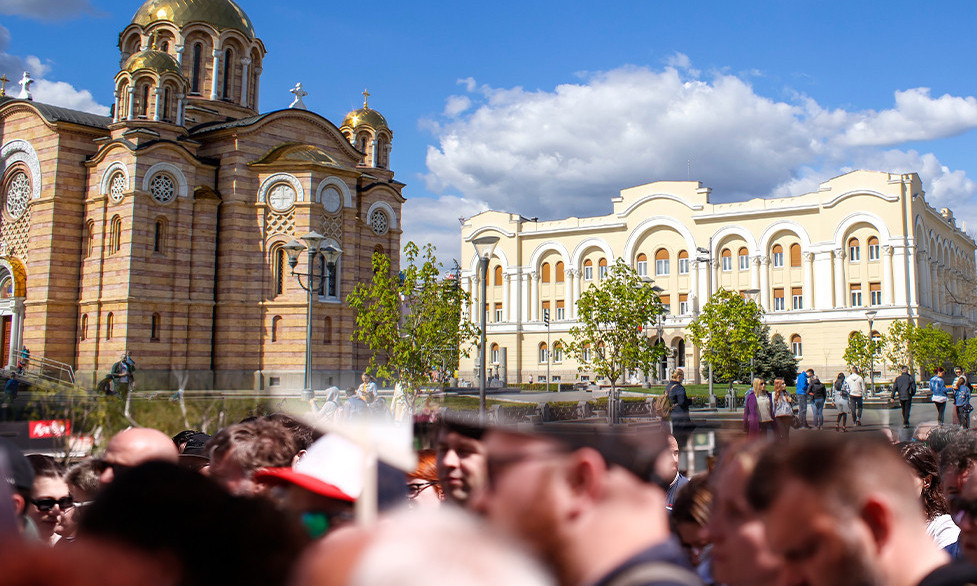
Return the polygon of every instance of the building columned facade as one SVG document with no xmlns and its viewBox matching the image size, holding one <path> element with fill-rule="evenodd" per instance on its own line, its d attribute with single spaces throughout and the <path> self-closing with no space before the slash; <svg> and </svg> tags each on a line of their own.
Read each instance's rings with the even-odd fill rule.
<svg viewBox="0 0 977 586">
<path fill-rule="evenodd" d="M 3 365 L 15 366 L 23 346 L 36 358 L 72 365 L 79 383 L 91 385 L 128 350 L 137 364 L 137 387 L 148 388 L 282 389 L 303 387 L 308 297 L 289 267 L 283 245 L 314 231 L 344 252 L 336 264 L 327 266 L 321 254 L 312 260 L 317 272 L 329 274 L 315 287 L 311 319 L 313 385 L 351 384 L 368 361 L 367 350 L 350 342 L 354 316 L 341 302 L 357 282 L 371 278 L 371 254 L 388 253 L 396 271 L 399 266 L 402 187 L 388 166 L 393 135 L 383 116 L 367 105 L 347 115 L 340 127 L 304 107 L 298 86 L 292 108 L 261 113 L 257 104 L 260 76 L 266 51 L 247 15 L 232 0 L 147 0 L 119 36 L 120 66 L 114 77 L 113 115 L 104 117 L 33 102 L 28 95 L 0 98 L 0 349 Z M 305 272 L 308 258 L 303 252 L 297 269 Z"/>
<path fill-rule="evenodd" d="M 855 171 L 824 182 L 816 192 L 797 196 L 711 204 L 711 190 L 694 181 L 660 181 L 623 190 L 613 201 L 613 212 L 607 216 L 540 221 L 498 211 L 486 211 L 467 220 L 462 229 L 463 286 L 473 297 L 471 320 L 480 320 L 479 307 L 487 307 L 487 370 L 511 383 L 546 380 L 548 365 L 551 378 L 567 382 L 594 378 L 560 347 L 575 323 L 575 303 L 587 288 L 599 284 L 609 267 L 620 257 L 660 289 L 667 312 L 659 331 L 670 352 L 656 373 L 642 373 L 660 380 L 670 368 L 685 367 L 691 379 L 702 380 L 698 349 L 688 340 L 687 327 L 713 293 L 724 287 L 759 301 L 772 334 L 780 334 L 798 359 L 800 368 L 813 368 L 825 381 L 844 369 L 843 353 L 852 332 L 884 334 L 892 322 L 907 319 L 919 325 L 936 324 L 958 339 L 972 336 L 977 320 L 975 256 L 977 245 L 948 209 L 937 210 L 927 204 L 918 175 Z M 500 237 L 489 268 L 487 298 L 478 300 L 477 256 L 470 240 L 485 236 Z M 463 378 L 476 378 L 476 352 L 460 366 Z M 875 367 L 877 377 L 890 378 L 881 356 Z M 658 323 L 647 334 L 659 336 Z"/>
</svg>

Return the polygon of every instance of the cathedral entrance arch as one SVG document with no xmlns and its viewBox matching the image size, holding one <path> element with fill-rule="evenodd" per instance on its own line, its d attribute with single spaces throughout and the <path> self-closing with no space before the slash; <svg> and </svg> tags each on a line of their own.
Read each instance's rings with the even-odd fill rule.
<svg viewBox="0 0 977 586">
<path fill-rule="evenodd" d="M 16 367 L 22 343 L 24 315 L 24 302 L 26 295 L 26 272 L 22 263 L 14 257 L 0 257 L 0 358 L 7 367 L 12 369 Z"/>
</svg>

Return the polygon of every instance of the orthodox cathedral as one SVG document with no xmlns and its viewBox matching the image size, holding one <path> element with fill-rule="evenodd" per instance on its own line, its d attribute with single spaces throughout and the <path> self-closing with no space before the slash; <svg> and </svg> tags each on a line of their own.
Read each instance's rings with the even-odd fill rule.
<svg viewBox="0 0 977 586">
<path fill-rule="evenodd" d="M 26 73 L 18 97 L 0 97 L 0 348 L 3 364 L 14 368 L 27 347 L 34 363 L 71 366 L 77 383 L 89 387 L 128 351 L 137 365 L 138 389 L 194 388 L 275 390 L 303 388 L 309 322 L 313 387 L 350 384 L 368 362 L 368 350 L 352 343 L 353 315 L 342 301 L 358 282 L 371 279 L 371 254 L 386 253 L 398 271 L 402 188 L 389 167 L 392 133 L 384 117 L 367 104 L 345 116 L 340 126 L 305 108 L 300 84 L 291 108 L 262 113 L 257 102 L 265 48 L 247 15 L 232 0 L 147 0 L 119 36 L 120 66 L 114 77 L 114 103 L 110 118 L 31 101 Z M 336 262 L 301 251 L 295 272 L 325 275 L 311 283 L 292 274 L 287 245 L 314 231 L 323 237 L 322 246 L 343 251 Z"/>
</svg>

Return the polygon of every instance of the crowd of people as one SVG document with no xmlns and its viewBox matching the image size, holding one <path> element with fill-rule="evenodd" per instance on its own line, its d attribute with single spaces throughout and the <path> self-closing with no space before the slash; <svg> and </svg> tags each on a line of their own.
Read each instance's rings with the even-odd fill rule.
<svg viewBox="0 0 977 586">
<path fill-rule="evenodd" d="M 613 426 L 575 423 L 489 424 L 445 414 L 415 437 L 414 463 L 386 456 L 340 424 L 324 428 L 284 413 L 250 417 L 210 435 L 190 429 L 171 437 L 153 428 L 128 428 L 111 438 L 102 454 L 70 463 L 21 451 L 0 437 L 0 557 L 0 584 L 287 585 L 490 584 L 584 586 L 698 585 L 757 586 L 786 584 L 936 586 L 977 583 L 977 432 L 936 421 L 911 442 L 893 443 L 890 435 L 864 428 L 852 434 L 791 430 L 784 407 L 799 402 L 779 378 L 770 394 L 759 380 L 748 397 L 746 433 L 723 442 L 708 469 L 687 479 L 680 471 L 680 446 L 689 440 L 688 401 L 679 371 L 668 388 L 676 416 L 670 425 Z M 814 411 L 813 428 L 821 428 L 826 386 L 808 371 L 803 391 Z M 364 399 L 377 392 L 364 380 Z"/>
</svg>

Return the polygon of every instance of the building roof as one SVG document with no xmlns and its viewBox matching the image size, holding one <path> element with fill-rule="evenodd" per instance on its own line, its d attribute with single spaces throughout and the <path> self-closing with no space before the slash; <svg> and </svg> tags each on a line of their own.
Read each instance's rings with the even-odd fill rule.
<svg viewBox="0 0 977 586">
<path fill-rule="evenodd" d="M 132 73 L 142 69 L 148 69 L 160 74 L 169 72 L 181 77 L 183 77 L 183 73 L 180 66 L 172 56 L 165 52 L 153 49 L 148 49 L 133 54 L 126 62 L 124 68 L 127 72 Z"/>
<path fill-rule="evenodd" d="M 90 113 L 42 103 L 33 101 L 19 99 L 7 96 L 8 97 L 0 97 L 0 107 L 17 102 L 28 104 L 32 106 L 49 122 L 65 122 L 107 130 L 112 121 L 110 117 Z"/>
<path fill-rule="evenodd" d="M 211 25 L 219 31 L 233 29 L 240 31 L 252 40 L 256 37 L 253 25 L 246 13 L 233 0 L 147 0 L 137 11 L 132 19 L 132 23 L 147 27 L 155 22 L 164 21 L 172 22 L 181 29 L 188 24 L 195 22 L 201 22 Z"/>
<path fill-rule="evenodd" d="M 279 145 L 252 164 L 269 164 L 281 162 L 308 162 L 342 168 L 343 167 L 336 159 L 323 149 L 310 144 L 292 142 Z"/>
</svg>

